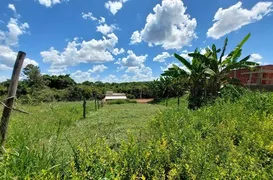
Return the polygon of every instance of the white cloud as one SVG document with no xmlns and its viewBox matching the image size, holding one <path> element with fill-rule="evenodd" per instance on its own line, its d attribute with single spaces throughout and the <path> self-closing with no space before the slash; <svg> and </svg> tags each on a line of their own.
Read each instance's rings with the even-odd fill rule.
<svg viewBox="0 0 273 180">
<path fill-rule="evenodd" d="M 260 20 L 271 12 L 273 11 L 273 3 L 271 2 L 258 2 L 251 10 L 245 9 L 242 8 L 242 2 L 239 1 L 239 2 L 232 6 L 227 9 L 220 8 L 216 13 L 213 21 L 215 22 L 212 27 L 208 30 L 207 35 L 209 37 L 211 37 L 215 39 L 218 39 L 223 36 L 237 30 L 246 25 Z"/>
<path fill-rule="evenodd" d="M 251 54 L 249 61 L 255 62 L 261 64 L 262 65 L 263 64 L 262 61 L 261 61 L 263 57 L 259 54 L 255 53 Z"/>
<path fill-rule="evenodd" d="M 83 72 L 80 70 L 79 70 L 75 72 L 70 75 L 70 77 L 78 83 L 81 83 L 85 81 L 92 81 L 94 80 L 91 76 L 90 72 Z"/>
<path fill-rule="evenodd" d="M 113 32 L 116 28 L 117 29 L 118 28 L 114 25 L 107 26 L 109 25 L 106 24 L 102 24 L 104 25 L 100 25 L 95 28 L 97 28 L 97 32 L 100 32 L 104 35 L 106 35 Z"/>
<path fill-rule="evenodd" d="M 91 12 L 85 13 L 82 12 L 82 18 L 87 20 L 88 19 L 95 21 L 98 20 L 96 17 L 95 18 Z"/>
<path fill-rule="evenodd" d="M 0 70 L 3 71 L 8 70 L 12 70 L 12 68 L 7 66 L 8 65 L 2 64 L 0 64 Z"/>
<path fill-rule="evenodd" d="M 0 45 L 0 63 L 2 67 L 5 66 L 8 68 L 13 68 L 17 55 L 17 52 L 15 52 L 10 48 L 8 46 Z M 32 64 L 36 66 L 38 66 L 38 63 L 35 61 L 28 58 L 25 58 L 23 66 L 23 68 L 28 64 Z"/>
<path fill-rule="evenodd" d="M 182 47 L 190 45 L 191 41 L 197 37 L 195 31 L 197 24 L 195 17 L 191 19 L 190 15 L 185 14 L 186 8 L 181 0 L 163 0 L 162 5 L 158 4 L 153 9 L 154 13 L 149 14 L 146 20 L 146 24 L 144 28 L 140 31 L 135 31 L 131 38 L 131 44 L 138 43 L 142 41 L 148 42 L 149 46 L 157 45 L 161 45 L 164 49 L 181 49 Z"/>
<path fill-rule="evenodd" d="M 163 72 L 167 70 L 172 67 L 174 66 L 172 65 L 175 65 L 186 71 L 189 71 L 184 65 L 174 62 L 166 64 L 165 65 L 167 66 L 163 67 L 161 65 L 160 69 L 161 67 L 161 71 L 163 71 Z"/>
<path fill-rule="evenodd" d="M 10 9 L 15 13 L 16 13 L 16 9 L 14 5 L 15 4 L 8 4 L 8 8 Z"/>
<path fill-rule="evenodd" d="M 99 24 L 102 24 L 106 22 L 104 21 L 106 21 L 104 17 L 100 17 L 99 21 L 98 19 Z"/>
<path fill-rule="evenodd" d="M 136 31 L 132 34 L 130 44 L 136 44 L 141 42 L 142 40 L 142 39 L 141 35 L 139 31 Z"/>
<path fill-rule="evenodd" d="M 93 73 L 101 73 L 105 71 L 105 70 L 109 68 L 102 64 L 100 65 L 94 65 L 92 69 L 88 70 L 88 72 Z"/>
<path fill-rule="evenodd" d="M 68 0 L 39 0 L 39 3 L 44 6 L 48 7 L 52 7 L 52 6 L 66 1 L 70 1 Z"/>
<path fill-rule="evenodd" d="M 120 81 L 116 76 L 116 75 L 111 74 L 109 75 L 102 80 L 104 82 L 110 82 L 108 83 L 116 82 L 120 82 Z"/>
<path fill-rule="evenodd" d="M 138 56 L 131 50 L 129 50 L 127 51 L 128 55 L 126 58 L 122 58 L 120 64 L 124 66 L 129 67 L 141 66 L 146 60 L 148 56 L 147 54 L 145 55 Z"/>
<path fill-rule="evenodd" d="M 115 55 L 123 54 L 125 51 L 122 47 L 121 49 L 116 48 L 111 52 Z"/>
<path fill-rule="evenodd" d="M 114 15 L 123 7 L 123 3 L 127 2 L 129 0 L 119 0 L 117 1 L 109 1 L 105 3 L 105 7 Z"/>
<path fill-rule="evenodd" d="M 115 60 L 114 59 L 111 53 L 115 46 L 118 42 L 118 38 L 115 34 L 111 33 L 112 34 L 108 34 L 105 38 L 103 35 L 103 39 L 99 40 L 91 39 L 93 40 L 78 42 L 77 38 L 73 41 L 68 43 L 67 47 L 65 48 L 63 52 L 60 52 L 52 47 L 47 51 L 44 51 L 40 53 L 43 59 L 44 64 L 45 63 L 51 63 L 51 66 L 57 67 L 60 66 L 65 67 L 69 66 L 73 66 L 82 63 L 100 63 L 107 62 Z"/>
<path fill-rule="evenodd" d="M 153 70 L 149 67 L 145 66 L 145 64 L 144 64 L 148 56 L 147 54 L 138 56 L 131 50 L 127 50 L 128 56 L 124 58 L 118 60 L 115 64 L 119 64 L 121 66 L 117 68 L 117 70 L 118 72 L 123 70 L 127 73 L 125 76 L 126 76 L 126 80 L 124 80 L 124 77 L 123 77 L 121 81 L 128 81 L 129 78 L 132 81 L 149 81 L 154 79 L 152 71 Z M 132 74 L 132 76 L 128 76 L 129 73 L 130 74 Z"/>
<path fill-rule="evenodd" d="M 21 23 L 17 20 L 19 19 L 11 18 L 10 17 L 9 23 L 7 25 L 8 31 L 4 32 L 5 31 L 0 31 L 0 44 L 5 44 L 9 46 L 17 46 L 18 44 L 18 40 L 19 36 L 23 35 L 23 34 L 27 33 L 27 30 L 29 27 L 28 23 Z"/>
<path fill-rule="evenodd" d="M 126 71 L 124 72 L 128 73 L 132 73 L 133 75 L 132 77 L 131 75 L 131 80 L 134 81 L 150 81 L 154 79 L 152 69 L 150 67 L 146 67 L 143 63 L 142 65 L 133 67 L 128 67 Z"/>
<path fill-rule="evenodd" d="M 19 42 L 19 36 L 23 35 L 23 34 L 27 33 L 26 31 L 29 27 L 28 23 L 20 23 L 18 19 L 19 17 L 20 16 L 16 13 L 16 9 L 13 4 L 9 4 L 8 8 L 12 9 L 16 14 L 16 18 L 10 18 L 10 19 L 7 25 L 7 31 L 1 31 L 0 29 L 0 69 L 1 71 L 8 70 L 6 71 L 11 71 L 14 65 L 17 56 L 17 52 L 16 52 L 10 47 L 14 46 L 18 46 Z M 23 66 L 23 68 L 28 64 L 32 64 L 36 66 L 38 66 L 37 62 L 31 59 L 27 58 L 25 58 Z"/>
<path fill-rule="evenodd" d="M 156 56 L 153 60 L 154 61 L 161 62 L 165 62 L 165 58 L 166 59 L 170 57 L 172 56 L 167 52 L 163 52 L 163 53 Z"/>
</svg>

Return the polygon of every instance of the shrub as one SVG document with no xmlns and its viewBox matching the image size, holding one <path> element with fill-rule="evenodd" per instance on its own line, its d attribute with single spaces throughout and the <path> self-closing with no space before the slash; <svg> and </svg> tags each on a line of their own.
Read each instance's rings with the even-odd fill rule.
<svg viewBox="0 0 273 180">
<path fill-rule="evenodd" d="M 273 99 L 272 93 L 248 93 L 234 101 L 219 99 L 209 106 L 203 107 L 195 111 L 188 110 L 184 101 L 185 108 L 181 108 L 178 112 L 177 108 L 169 108 L 160 112 L 152 119 L 146 132 L 147 136 L 145 139 L 135 136 L 129 134 L 127 139 L 120 144 L 115 146 L 104 139 L 99 139 L 91 146 L 71 146 L 73 153 L 70 161 L 63 160 L 63 156 L 54 151 L 47 151 L 48 146 L 40 153 L 34 150 L 30 150 L 23 144 L 19 153 L 8 151 L 2 158 L 0 162 L 0 177 L 10 179 L 18 177 L 24 177 L 27 179 L 273 179 L 273 113 L 272 109 Z M 27 136 L 19 138 L 30 138 Z M 61 160 L 57 161 L 57 156 Z"/>
<path fill-rule="evenodd" d="M 96 146 L 85 149 L 79 149 L 74 155 L 75 158 L 72 164 L 72 174 L 78 177 L 82 177 L 98 179 L 102 178 L 111 179 L 183 179 L 235 179 L 239 178 L 246 179 L 272 179 L 273 175 L 273 143 L 272 139 L 273 135 L 273 113 L 266 108 L 261 108 L 265 105 L 273 104 L 273 99 L 271 94 L 250 93 L 239 99 L 235 102 L 218 100 L 213 105 L 202 108 L 196 111 L 191 111 L 186 108 L 184 108 L 179 111 L 175 108 L 160 112 L 150 124 L 150 136 L 147 141 L 142 141 L 132 138 L 125 142 L 116 150 L 101 141 Z M 260 99 L 267 100 L 264 102 Z"/>
</svg>

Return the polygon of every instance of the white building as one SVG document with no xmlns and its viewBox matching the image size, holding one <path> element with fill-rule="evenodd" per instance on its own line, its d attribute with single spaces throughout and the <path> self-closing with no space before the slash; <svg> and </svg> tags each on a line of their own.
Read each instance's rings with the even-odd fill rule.
<svg viewBox="0 0 273 180">
<path fill-rule="evenodd" d="M 126 100 L 127 98 L 125 93 L 113 93 L 113 91 L 108 91 L 107 90 L 106 95 L 104 99 L 104 101 L 111 100 Z"/>
</svg>

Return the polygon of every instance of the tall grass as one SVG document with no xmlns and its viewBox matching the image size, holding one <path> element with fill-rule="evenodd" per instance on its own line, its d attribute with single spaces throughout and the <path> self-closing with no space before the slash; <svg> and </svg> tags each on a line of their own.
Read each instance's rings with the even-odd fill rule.
<svg viewBox="0 0 273 180">
<path fill-rule="evenodd" d="M 154 118 L 150 117 L 149 123 L 140 134 L 122 132 L 128 136 L 112 144 L 106 136 L 99 136 L 89 144 L 90 136 L 85 136 L 77 143 L 73 139 L 74 131 L 66 131 L 65 136 L 68 140 L 64 142 L 58 133 L 64 131 L 60 121 L 56 121 L 54 127 L 47 124 L 52 130 L 41 129 L 40 133 L 45 133 L 33 141 L 36 137 L 30 137 L 26 134 L 8 134 L 13 138 L 18 137 L 17 143 L 8 145 L 17 148 L 8 148 L 0 163 L 0 178 L 13 178 L 60 179 L 185 179 L 273 179 L 273 95 L 269 93 L 256 93 L 247 94 L 233 102 L 219 99 L 212 105 L 207 106 L 195 111 L 191 111 L 186 108 L 186 104 L 181 104 L 181 108 L 177 109 L 177 107 L 164 109 L 158 112 Z M 101 114 L 109 112 L 119 111 L 113 107 L 133 107 L 129 111 L 133 109 L 138 110 L 143 106 L 142 113 L 152 113 L 144 111 L 157 105 L 124 104 L 107 106 Z M 61 151 L 59 144 L 67 144 L 71 152 Z M 90 123 L 83 120 L 81 124 L 74 124 L 86 133 L 83 127 Z M 126 123 L 130 125 L 139 117 L 133 113 L 131 117 L 135 119 Z M 124 112 L 109 119 L 123 118 Z M 30 127 L 40 128 L 35 122 Z M 109 128 L 108 130 L 118 128 L 121 124 Z M 42 144 L 41 139 L 51 142 Z M 125 118 L 130 120 L 130 115 Z M 24 140 L 19 142 L 20 137 Z M 93 115 L 98 117 L 100 114 Z M 132 126 L 137 128 L 141 126 Z M 44 136 L 50 137 L 44 139 Z"/>
</svg>

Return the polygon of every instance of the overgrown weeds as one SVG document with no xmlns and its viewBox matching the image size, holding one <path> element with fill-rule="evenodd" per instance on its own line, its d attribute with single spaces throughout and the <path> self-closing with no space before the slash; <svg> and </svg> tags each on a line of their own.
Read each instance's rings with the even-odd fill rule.
<svg viewBox="0 0 273 180">
<path fill-rule="evenodd" d="M 86 143 L 86 146 L 79 143 L 70 143 L 71 154 L 60 151 L 54 151 L 54 142 L 52 147 L 47 144 L 41 149 L 35 149 L 31 147 L 26 147 L 24 141 L 16 144 L 17 152 L 10 148 L 0 162 L 0 171 L 4 178 L 19 178 L 23 177 L 41 179 L 164 179 L 273 179 L 273 114 L 272 110 L 273 98 L 272 93 L 261 93 L 255 92 L 244 95 L 236 100 L 219 99 L 213 104 L 194 111 L 188 110 L 185 103 L 181 104 L 182 108 L 168 108 L 157 113 L 156 117 L 150 120 L 149 128 L 145 130 L 145 138 L 128 133 L 126 140 L 111 143 L 104 137 L 94 140 L 92 145 Z M 60 141 L 56 136 L 53 141 Z M 85 139 L 87 143 L 91 139 Z"/>
</svg>

